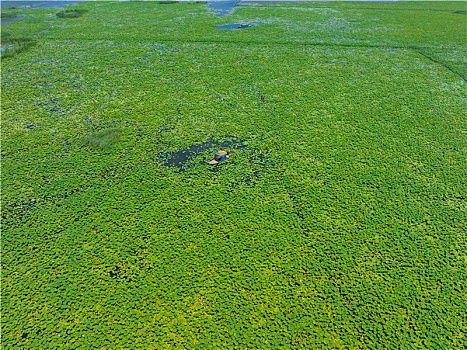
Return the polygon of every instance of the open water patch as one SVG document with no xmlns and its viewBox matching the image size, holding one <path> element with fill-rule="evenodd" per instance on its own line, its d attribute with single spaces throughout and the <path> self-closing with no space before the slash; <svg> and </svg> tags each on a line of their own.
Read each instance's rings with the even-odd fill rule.
<svg viewBox="0 0 467 350">
<path fill-rule="evenodd" d="M 235 23 L 233 24 L 228 24 L 216 26 L 216 29 L 225 30 L 233 30 L 244 29 L 249 28 L 254 26 L 253 24 L 241 23 Z"/>
<path fill-rule="evenodd" d="M 163 162 L 165 166 L 177 169 L 181 172 L 183 172 L 191 167 L 192 167 L 191 160 L 195 158 L 205 151 L 211 149 L 218 148 L 223 149 L 234 150 L 243 149 L 247 147 L 241 139 L 234 138 L 224 141 L 218 141 L 211 139 L 199 144 L 195 144 L 187 148 L 182 149 L 175 152 L 167 152 L 160 155 L 160 158 Z"/>
<path fill-rule="evenodd" d="M 215 16 L 225 16 L 230 14 L 234 9 L 237 5 L 239 1 L 211 1 L 207 3 L 207 8 L 213 10 L 214 10 Z"/>
</svg>

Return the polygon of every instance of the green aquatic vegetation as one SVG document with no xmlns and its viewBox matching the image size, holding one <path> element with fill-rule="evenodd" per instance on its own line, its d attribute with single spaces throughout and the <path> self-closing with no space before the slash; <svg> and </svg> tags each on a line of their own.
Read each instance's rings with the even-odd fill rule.
<svg viewBox="0 0 467 350">
<path fill-rule="evenodd" d="M 36 44 L 36 40 L 34 39 L 22 37 L 16 37 L 9 32 L 3 32 L 1 36 L 1 58 L 7 58 L 12 57 L 27 50 Z"/>
<path fill-rule="evenodd" d="M 4 9 L 3 7 L 0 14 L 2 19 L 14 18 L 15 17 L 18 15 L 18 10 L 14 7 L 5 7 Z"/>
<path fill-rule="evenodd" d="M 87 15 L 69 21 L 55 17 L 56 9 L 27 10 L 27 20 L 9 24 L 10 38 L 34 38 L 36 45 L 2 62 L 2 345 L 6 348 L 223 348 L 461 348 L 465 342 L 466 200 L 465 36 L 461 2 L 336 3 L 241 3 L 230 16 L 214 17 L 204 3 L 82 2 L 72 7 L 87 10 Z M 206 164 L 220 147 L 233 152 L 230 158 L 216 166 Z M 226 23 L 255 23 L 249 30 L 222 31 L 215 28 Z"/>
<path fill-rule="evenodd" d="M 92 133 L 86 136 L 83 140 L 84 145 L 88 146 L 95 149 L 103 151 L 107 151 L 111 149 L 115 144 L 119 142 L 120 136 L 120 130 L 114 128 L 112 129 L 107 129 Z"/>
<path fill-rule="evenodd" d="M 83 9 L 69 8 L 65 8 L 57 13 L 56 16 L 60 18 L 76 18 L 80 17 L 88 11 Z"/>
</svg>

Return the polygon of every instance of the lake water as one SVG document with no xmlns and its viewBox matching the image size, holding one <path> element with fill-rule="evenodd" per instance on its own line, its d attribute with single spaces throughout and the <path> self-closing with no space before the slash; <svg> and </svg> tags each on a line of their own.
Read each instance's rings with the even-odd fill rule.
<svg viewBox="0 0 467 350">
<path fill-rule="evenodd" d="M 217 1 L 215 0 L 213 1 L 208 1 L 207 5 L 208 9 L 214 10 L 216 16 L 226 16 L 232 13 L 232 12 L 236 6 L 243 2 L 247 3 L 250 2 L 250 3 L 257 2 L 261 3 L 282 2 L 298 2 L 301 0 L 250 0 L 228 1 L 221 0 Z M 398 0 L 353 0 L 351 1 L 368 2 L 375 2 L 379 1 L 384 2 L 394 2 Z M 314 0 L 317 1 L 324 2 L 332 0 Z"/>
<path fill-rule="evenodd" d="M 85 0 L 73 0 L 51 1 L 17 0 L 15 1 L 0 1 L 1 8 L 10 7 L 46 8 L 56 8 L 80 2 L 87 1 Z M 296 2 L 301 0 L 249 0 L 227 1 L 220 0 L 216 1 L 207 1 L 207 8 L 213 10 L 216 16 L 226 16 L 230 14 L 239 3 L 246 2 L 261 2 L 265 3 L 272 2 Z M 2 19 L 1 22 L 1 26 L 23 18 L 25 16 L 19 16 L 14 18 Z M 355 1 L 379 1 L 392 2 L 398 0 L 352 0 Z M 129 1 L 127 0 L 119 0 L 122 2 Z M 326 0 L 317 0 L 320 1 L 328 1 Z"/>
<path fill-rule="evenodd" d="M 77 0 L 55 1 L 39 1 L 19 0 L 14 1 L 0 1 L 1 8 L 8 7 L 18 7 L 41 8 L 50 8 L 61 7 L 75 3 L 83 1 L 84 0 Z"/>
<path fill-rule="evenodd" d="M 84 0 L 53 1 L 36 1 L 19 0 L 15 1 L 0 1 L 1 8 L 14 7 L 42 8 L 57 8 L 73 4 Z M 21 15 L 11 18 L 7 18 L 1 19 L 0 24 L 5 25 L 23 18 L 27 16 Z"/>
<path fill-rule="evenodd" d="M 208 9 L 214 10 L 216 16 L 224 16 L 230 14 L 231 12 L 239 2 L 240 1 L 209 1 L 207 5 Z"/>
</svg>

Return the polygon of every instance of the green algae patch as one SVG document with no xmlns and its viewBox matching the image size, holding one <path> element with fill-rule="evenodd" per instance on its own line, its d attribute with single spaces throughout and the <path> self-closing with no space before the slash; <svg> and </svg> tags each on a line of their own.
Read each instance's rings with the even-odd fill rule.
<svg viewBox="0 0 467 350">
<path fill-rule="evenodd" d="M 92 133 L 83 138 L 83 144 L 97 150 L 103 151 L 107 151 L 111 149 L 119 142 L 121 133 L 120 129 L 114 128 L 110 128 L 112 129 L 107 129 Z"/>
</svg>

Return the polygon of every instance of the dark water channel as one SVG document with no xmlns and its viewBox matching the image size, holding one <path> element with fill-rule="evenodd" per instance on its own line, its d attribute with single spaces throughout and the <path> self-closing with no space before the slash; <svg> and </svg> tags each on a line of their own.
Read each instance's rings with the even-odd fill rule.
<svg viewBox="0 0 467 350">
<path fill-rule="evenodd" d="M 13 22 L 26 17 L 25 15 L 20 15 L 15 17 L 9 18 L 7 18 L 1 19 L 0 23 L 1 25 L 5 25 Z"/>
</svg>

